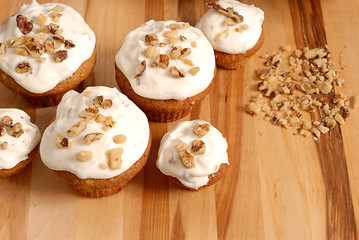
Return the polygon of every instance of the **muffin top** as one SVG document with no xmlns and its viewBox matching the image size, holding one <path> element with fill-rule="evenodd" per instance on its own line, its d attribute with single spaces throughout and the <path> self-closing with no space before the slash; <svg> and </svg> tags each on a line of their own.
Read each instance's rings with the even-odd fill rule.
<svg viewBox="0 0 359 240">
<path fill-rule="evenodd" d="M 207 88 L 210 84 L 214 76 L 215 62 L 213 48 L 199 29 L 191 26 L 187 23 L 178 23 L 174 21 L 157 21 L 151 20 L 131 32 L 127 35 L 121 48 L 116 56 L 116 64 L 129 81 L 134 91 L 139 95 L 146 98 L 155 99 L 171 99 L 182 100 L 198 94 Z"/>
<path fill-rule="evenodd" d="M 221 0 L 215 3 L 208 3 L 207 5 L 212 8 L 207 11 L 197 24 L 196 26 L 200 29 L 210 42 L 215 50 L 231 54 L 241 54 L 246 53 L 249 49 L 253 48 L 260 38 L 262 31 L 262 23 L 264 19 L 264 13 L 261 9 L 257 8 L 253 5 L 247 5 L 234 0 Z"/>
<path fill-rule="evenodd" d="M 90 178 L 105 179 L 113 177 L 122 173 L 132 166 L 135 162 L 141 158 L 147 147 L 149 140 L 149 127 L 147 119 L 144 113 L 124 95 L 119 92 L 116 88 L 111 88 L 99 86 L 97 87 L 87 87 L 82 94 L 72 90 L 64 95 L 57 109 L 55 121 L 45 130 L 40 146 L 40 152 L 42 160 L 46 166 L 54 170 L 61 170 L 70 172 L 82 179 Z"/>
<path fill-rule="evenodd" d="M 36 146 L 39 143 L 41 134 L 37 126 L 31 123 L 29 115 L 23 111 L 18 109 L 8 108 L 0 109 L 0 169 L 10 169 L 17 165 L 20 162 L 27 159 L 29 154 Z"/>
<path fill-rule="evenodd" d="M 22 6 L 19 11 L 7 20 L 0 28 L 0 69 L 10 76 L 20 85 L 27 90 L 33 93 L 43 93 L 52 89 L 60 82 L 71 76 L 80 66 L 85 61 L 90 58 L 94 50 L 96 39 L 94 33 L 85 22 L 81 15 L 70 7 L 62 4 L 52 3 L 48 3 L 40 5 L 34 0 L 32 3 Z"/>
<path fill-rule="evenodd" d="M 190 188 L 197 189 L 207 184 L 209 180 L 209 176 L 217 172 L 221 164 L 229 164 L 227 151 L 228 147 L 227 141 L 217 129 L 205 121 L 199 120 L 192 121 L 181 122 L 172 130 L 164 135 L 161 141 L 156 164 L 162 173 L 176 178 L 184 185 Z"/>
</svg>

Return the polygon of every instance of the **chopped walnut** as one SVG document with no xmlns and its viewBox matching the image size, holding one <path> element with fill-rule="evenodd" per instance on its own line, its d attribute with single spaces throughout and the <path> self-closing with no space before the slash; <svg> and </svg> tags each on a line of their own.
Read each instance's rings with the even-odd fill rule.
<svg viewBox="0 0 359 240">
<path fill-rule="evenodd" d="M 183 61 L 185 64 L 193 67 L 194 66 L 193 62 L 189 59 L 188 58 L 184 58 Z"/>
<path fill-rule="evenodd" d="M 31 42 L 33 43 L 27 43 L 25 46 L 32 57 L 37 58 L 38 58 L 43 54 L 45 53 L 45 49 L 44 48 L 41 44 L 36 42 Z"/>
<path fill-rule="evenodd" d="M 252 102 L 248 105 L 247 110 L 247 112 L 253 115 L 258 115 L 260 113 L 261 109 L 261 108 L 257 103 L 253 102 Z"/>
<path fill-rule="evenodd" d="M 77 45 L 73 44 L 73 41 L 71 40 L 65 40 L 64 44 L 65 48 L 70 49 L 71 48 L 73 48 Z"/>
<path fill-rule="evenodd" d="M 195 68 L 191 68 L 189 71 L 190 74 L 194 76 L 196 76 L 199 71 L 200 71 L 200 67 L 193 67 Z"/>
<path fill-rule="evenodd" d="M 180 54 L 179 59 L 183 59 L 188 56 L 191 52 L 192 51 L 188 48 L 185 48 L 181 50 L 181 56 Z"/>
<path fill-rule="evenodd" d="M 139 65 L 136 70 L 134 77 L 135 78 L 142 76 L 143 73 L 146 69 L 146 60 L 143 60 Z"/>
<path fill-rule="evenodd" d="M 54 23 L 58 23 L 60 18 L 62 15 L 62 14 L 57 13 L 53 12 L 51 13 L 49 13 L 49 17 L 51 18 Z"/>
<path fill-rule="evenodd" d="M 96 106 L 92 105 L 90 107 L 85 109 L 84 111 L 80 112 L 79 117 L 83 118 L 92 117 L 90 118 L 95 118 L 99 112 L 99 110 Z"/>
<path fill-rule="evenodd" d="M 174 46 L 172 49 L 170 55 L 172 60 L 173 59 L 179 59 L 180 55 L 181 57 L 181 52 L 182 48 L 178 46 Z"/>
<path fill-rule="evenodd" d="M 174 37 L 178 35 L 178 31 L 177 30 L 173 30 L 171 31 L 167 31 L 163 32 L 163 36 L 167 38 L 169 38 Z"/>
<path fill-rule="evenodd" d="M 61 32 L 59 28 L 59 25 L 52 23 L 51 22 L 48 26 L 49 30 L 50 33 L 55 34 L 60 34 Z"/>
<path fill-rule="evenodd" d="M 197 155 L 203 154 L 205 151 L 205 143 L 201 140 L 200 140 L 197 139 L 192 141 L 191 152 L 192 154 Z"/>
<path fill-rule="evenodd" d="M 84 138 L 84 142 L 88 145 L 90 145 L 92 142 L 100 140 L 103 136 L 103 134 L 101 133 L 95 132 L 97 133 L 93 133 L 87 134 Z"/>
<path fill-rule="evenodd" d="M 193 126 L 193 131 L 197 137 L 201 138 L 207 134 L 210 130 L 210 124 L 206 123 L 202 124 L 197 124 Z"/>
<path fill-rule="evenodd" d="M 175 146 L 175 148 L 176 150 L 180 152 L 180 151 L 188 149 L 188 144 L 183 142 L 178 144 Z"/>
<path fill-rule="evenodd" d="M 31 68 L 28 62 L 24 61 L 20 63 L 19 63 L 16 68 L 16 72 L 20 74 L 22 74 L 30 71 L 31 74 Z"/>
<path fill-rule="evenodd" d="M 24 132 L 23 127 L 22 129 L 22 124 L 19 122 L 15 124 L 10 126 L 9 127 L 7 130 L 8 134 L 16 138 L 20 137 Z"/>
<path fill-rule="evenodd" d="M 53 35 L 52 37 L 54 44 L 54 48 L 57 49 L 58 49 L 64 44 L 65 40 L 63 36 L 59 35 Z M 64 51 L 66 51 L 65 49 Z"/>
<path fill-rule="evenodd" d="M 145 36 L 145 43 L 148 45 L 155 46 L 153 45 L 158 45 L 159 43 L 157 36 L 154 34 L 149 34 Z"/>
<path fill-rule="evenodd" d="M 40 26 L 43 27 L 46 25 L 47 17 L 45 15 L 41 14 L 37 17 L 37 21 Z"/>
<path fill-rule="evenodd" d="M 81 120 L 81 121 L 77 123 L 78 124 L 72 126 L 67 132 L 70 137 L 74 137 L 76 136 L 84 130 L 86 129 L 87 125 L 87 121 L 85 120 Z"/>
<path fill-rule="evenodd" d="M 6 150 L 8 147 L 8 142 L 3 142 L 0 146 L 0 147 L 2 150 Z"/>
<path fill-rule="evenodd" d="M 183 165 L 187 168 L 194 168 L 195 166 L 194 156 L 189 152 L 187 151 L 189 150 L 183 150 L 179 152 L 179 156 L 181 160 Z"/>
<path fill-rule="evenodd" d="M 13 123 L 13 119 L 9 116 L 6 115 L 5 117 L 4 115 L 1 121 L 1 124 L 5 126 L 11 126 Z"/>
<path fill-rule="evenodd" d="M 46 39 L 43 44 L 45 48 L 46 52 L 51 54 L 54 53 L 55 48 L 54 45 L 54 41 L 51 39 Z"/>
<path fill-rule="evenodd" d="M 102 102 L 103 104 L 104 97 L 101 95 L 98 96 L 93 99 L 93 102 L 94 106 L 101 106 Z"/>
<path fill-rule="evenodd" d="M 336 113 L 334 117 L 334 118 L 339 124 L 344 125 L 344 121 L 345 123 L 344 118 L 339 114 L 341 113 Z"/>
<path fill-rule="evenodd" d="M 82 162 L 86 162 L 90 160 L 91 160 L 91 159 L 93 155 L 94 154 L 90 151 L 82 151 L 78 153 L 77 156 L 77 160 Z"/>
<path fill-rule="evenodd" d="M 33 28 L 33 26 L 32 22 L 28 21 L 27 18 L 22 15 L 18 15 L 16 18 L 17 26 L 21 32 L 25 35 L 31 32 Z"/>
<path fill-rule="evenodd" d="M 179 39 L 175 37 L 171 37 L 168 39 L 168 43 L 171 44 L 175 44 L 179 42 Z"/>
<path fill-rule="evenodd" d="M 125 135 L 121 134 L 119 135 L 117 135 L 113 137 L 113 142 L 117 144 L 121 144 L 125 142 L 127 139 L 127 137 Z"/>
<path fill-rule="evenodd" d="M 104 121 L 108 118 L 107 117 L 101 114 L 98 114 L 95 119 L 95 120 L 97 123 L 101 123 L 106 122 Z"/>
<path fill-rule="evenodd" d="M 234 9 L 230 7 L 229 7 L 226 9 L 225 9 L 218 4 L 213 2 L 210 2 L 206 4 L 207 6 L 211 7 L 216 11 L 221 14 L 229 18 L 231 18 L 237 23 L 243 22 L 243 16 L 239 15 L 238 12 L 234 11 Z"/>
<path fill-rule="evenodd" d="M 166 69 L 168 67 L 169 63 L 169 57 L 165 54 L 160 54 L 156 59 L 151 65 L 153 67 L 154 67 L 158 66 L 164 69 Z"/>
<path fill-rule="evenodd" d="M 114 148 L 116 149 L 112 149 L 107 152 L 108 158 L 109 158 L 108 163 L 109 168 L 114 170 L 119 169 L 121 168 L 122 162 L 122 158 L 123 152 L 124 154 L 123 148 Z"/>
<path fill-rule="evenodd" d="M 0 137 L 5 136 L 6 132 L 6 130 L 5 126 L 1 125 L 0 126 Z"/>
<path fill-rule="evenodd" d="M 115 126 L 116 122 L 112 117 L 113 116 L 109 116 L 109 118 L 108 116 L 104 122 L 105 126 L 109 128 L 113 128 Z"/>
<path fill-rule="evenodd" d="M 143 51 L 143 55 L 148 58 L 153 58 L 156 54 L 157 50 L 156 46 L 150 46 Z"/>
<path fill-rule="evenodd" d="M 2 43 L 0 43 L 0 59 L 1 61 L 4 57 L 6 53 L 6 45 Z"/>
<path fill-rule="evenodd" d="M 65 9 L 59 5 L 57 5 L 51 10 L 54 12 L 61 12 Z"/>
<path fill-rule="evenodd" d="M 172 76 L 177 78 L 182 77 L 186 76 L 184 75 L 184 71 L 182 69 L 178 69 L 174 66 L 173 65 L 170 69 L 170 72 Z"/>
<path fill-rule="evenodd" d="M 60 51 L 56 51 L 53 56 L 54 56 L 54 60 L 59 63 L 67 59 L 68 56 L 67 51 L 68 50 L 58 50 Z"/>
<path fill-rule="evenodd" d="M 181 35 L 179 37 L 180 42 L 181 41 L 186 41 L 187 39 L 185 36 Z"/>
<path fill-rule="evenodd" d="M 197 43 L 196 42 L 192 42 L 191 45 L 194 49 L 195 48 L 197 47 Z"/>
</svg>

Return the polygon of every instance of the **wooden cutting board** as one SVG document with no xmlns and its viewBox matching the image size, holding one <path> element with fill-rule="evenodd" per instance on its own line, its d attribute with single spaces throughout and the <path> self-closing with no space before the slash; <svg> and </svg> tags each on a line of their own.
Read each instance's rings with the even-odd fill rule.
<svg viewBox="0 0 359 240">
<path fill-rule="evenodd" d="M 161 137 L 178 123 L 161 124 L 150 122 L 153 144 L 148 163 L 129 186 L 116 195 L 99 199 L 89 199 L 80 196 L 43 165 L 38 154 L 28 169 L 16 177 L 0 180 L 0 239 L 316 239 L 356 239 L 359 213 L 359 111 L 351 111 L 349 120 L 341 127 L 337 127 L 318 141 L 294 135 L 259 118 L 249 115 L 245 111 L 255 85 L 255 71 L 261 64 L 259 57 L 265 53 L 276 51 L 283 45 L 289 45 L 292 49 L 328 44 L 334 61 L 338 63 L 340 54 L 346 66 L 341 75 L 346 80 L 345 87 L 337 90 L 351 96 L 359 93 L 358 69 L 359 41 L 359 2 L 354 0 L 286 0 L 257 1 L 243 1 L 253 3 L 265 11 L 264 31 L 265 43 L 258 53 L 242 69 L 231 71 L 218 69 L 213 91 L 183 120 L 200 119 L 209 121 L 226 136 L 230 146 L 231 167 L 226 177 L 215 185 L 196 192 L 182 190 L 171 183 L 154 167 Z M 98 51 L 97 62 L 93 72 L 84 85 L 95 85 L 116 86 L 114 75 L 114 58 L 127 33 L 150 19 L 187 21 L 193 26 L 207 9 L 203 1 L 177 0 L 121 0 L 115 1 L 85 0 L 71 1 L 60 1 L 70 5 L 82 15 L 96 34 Z M 53 116 L 57 108 L 36 108 L 22 98 L 0 85 L 0 107 L 16 107 L 27 111 L 43 132 Z M 16 12 L 21 5 L 30 1 L 12 1 L 0 0 L 0 24 Z"/>
</svg>

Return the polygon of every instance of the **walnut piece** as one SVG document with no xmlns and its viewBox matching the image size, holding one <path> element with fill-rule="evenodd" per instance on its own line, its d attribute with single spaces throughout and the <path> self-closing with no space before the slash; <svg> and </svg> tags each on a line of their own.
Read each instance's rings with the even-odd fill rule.
<svg viewBox="0 0 359 240">
<path fill-rule="evenodd" d="M 59 5 L 57 5 L 51 10 L 54 12 L 61 12 L 65 9 Z"/>
<path fill-rule="evenodd" d="M 134 78 L 136 78 L 142 76 L 143 73 L 146 69 L 146 60 L 143 60 L 137 68 L 135 73 Z"/>
<path fill-rule="evenodd" d="M 184 58 L 183 61 L 185 64 L 193 67 L 194 66 L 193 62 L 189 59 L 188 58 Z"/>
<path fill-rule="evenodd" d="M 197 137 L 201 138 L 206 135 L 209 132 L 210 128 L 210 124 L 206 123 L 202 124 L 197 124 L 193 126 L 193 131 Z"/>
<path fill-rule="evenodd" d="M 26 17 L 22 15 L 17 15 L 16 19 L 17 25 L 17 26 L 21 32 L 25 35 L 31 32 L 33 28 L 33 24 L 29 21 L 28 21 Z"/>
<path fill-rule="evenodd" d="M 111 107 L 113 103 L 111 99 L 104 99 L 101 105 L 103 109 L 106 109 Z"/>
<path fill-rule="evenodd" d="M 191 152 L 194 155 L 199 155 L 204 153 L 205 151 L 205 143 L 201 140 L 200 140 L 197 139 L 192 141 Z"/>
<path fill-rule="evenodd" d="M 123 152 L 124 154 L 123 148 L 114 148 L 116 149 L 112 149 L 107 152 L 108 158 L 109 158 L 108 163 L 109 168 L 114 170 L 119 169 L 121 168 L 122 162 L 122 157 L 121 159 Z"/>
<path fill-rule="evenodd" d="M 181 77 L 185 77 L 184 71 L 181 69 L 177 69 L 177 67 L 173 66 L 170 68 L 170 72 L 172 76 L 177 78 Z"/>
<path fill-rule="evenodd" d="M 158 66 L 164 69 L 166 69 L 168 67 L 169 63 L 169 57 L 165 54 L 160 54 L 156 59 L 151 65 L 153 67 L 154 67 Z"/>
<path fill-rule="evenodd" d="M 51 54 L 54 53 L 55 48 L 54 45 L 54 41 L 51 39 L 46 39 L 43 44 L 45 48 L 46 52 Z"/>
<path fill-rule="evenodd" d="M 125 135 L 121 134 L 119 135 L 117 135 L 113 137 L 113 142 L 117 144 L 121 144 L 125 142 L 127 139 L 127 137 Z"/>
<path fill-rule="evenodd" d="M 78 124 L 72 126 L 67 132 L 70 137 L 74 137 L 78 135 L 80 133 L 86 129 L 87 125 L 87 121 L 85 120 L 81 120 L 81 121 L 77 123 Z"/>
<path fill-rule="evenodd" d="M 178 35 L 178 31 L 177 30 L 173 30 L 171 31 L 167 31 L 163 32 L 163 36 L 167 38 L 169 38 L 174 37 Z"/>
<path fill-rule="evenodd" d="M 49 13 L 49 17 L 51 18 L 54 23 L 58 23 L 60 18 L 62 15 L 62 14 L 57 13 L 53 12 L 51 13 Z"/>
<path fill-rule="evenodd" d="M 57 134 L 56 143 L 56 145 L 58 149 L 71 148 L 72 144 L 72 143 L 69 139 L 65 137 L 60 134 Z"/>
<path fill-rule="evenodd" d="M 174 46 L 172 49 L 170 55 L 172 60 L 173 59 L 180 59 L 178 58 L 182 55 L 181 54 L 182 47 L 178 46 Z"/>
<path fill-rule="evenodd" d="M 116 122 L 112 117 L 113 116 L 108 116 L 104 122 L 105 126 L 109 128 L 113 128 L 115 126 Z"/>
<path fill-rule="evenodd" d="M 37 17 L 37 21 L 40 26 L 43 27 L 46 25 L 47 17 L 45 15 L 41 14 Z"/>
<path fill-rule="evenodd" d="M 70 49 L 71 48 L 73 48 L 77 45 L 73 44 L 73 41 L 71 40 L 65 40 L 64 44 L 65 48 Z"/>
<path fill-rule="evenodd" d="M 10 116 L 6 115 L 4 116 L 3 117 L 1 121 L 1 124 L 5 126 L 11 126 L 13 124 L 13 120 Z"/>
<path fill-rule="evenodd" d="M 184 150 L 188 149 L 188 144 L 183 142 L 178 144 L 175 146 L 175 149 L 179 152 L 183 150 Z"/>
<path fill-rule="evenodd" d="M 8 147 L 8 142 L 3 142 L 0 146 L 0 147 L 2 150 L 6 150 Z"/>
<path fill-rule="evenodd" d="M 97 133 L 93 133 L 87 134 L 84 138 L 84 140 L 85 144 L 90 145 L 92 142 L 100 140 L 103 136 L 103 134 L 101 133 L 95 132 Z"/>
<path fill-rule="evenodd" d="M 90 160 L 91 160 L 91 159 L 93 155 L 94 154 L 90 151 L 82 151 L 78 153 L 77 156 L 77 160 L 82 162 L 86 162 Z"/>
<path fill-rule="evenodd" d="M 196 76 L 199 71 L 200 71 L 200 67 L 193 67 L 195 68 L 191 68 L 189 71 L 190 74 L 194 76 Z"/>
<path fill-rule="evenodd" d="M 60 51 L 56 51 L 53 56 L 54 56 L 54 60 L 59 63 L 67 59 L 68 55 L 67 54 L 67 50 L 58 50 Z"/>
<path fill-rule="evenodd" d="M 181 50 L 181 56 L 180 54 L 179 59 L 183 59 L 188 56 L 191 52 L 192 51 L 188 48 L 185 48 Z"/>
<path fill-rule="evenodd" d="M 79 117 L 83 118 L 92 117 L 90 118 L 95 118 L 99 112 L 99 110 L 95 105 L 91 105 L 90 107 L 85 109 L 84 111 L 80 112 Z"/>
<path fill-rule="evenodd" d="M 6 45 L 2 43 L 0 43 L 0 59 L 1 61 L 4 57 L 6 53 Z"/>
<path fill-rule="evenodd" d="M 5 126 L 4 126 L 0 124 L 0 137 L 5 136 L 6 132 L 6 130 Z"/>
<path fill-rule="evenodd" d="M 189 152 L 187 151 L 189 150 L 183 150 L 179 152 L 179 156 L 181 160 L 183 165 L 187 168 L 194 168 L 195 166 L 194 156 Z"/>
<path fill-rule="evenodd" d="M 24 132 L 23 127 L 22 129 L 22 124 L 19 122 L 15 124 L 10 126 L 7 130 L 8 134 L 16 138 L 20 137 Z"/>
<path fill-rule="evenodd" d="M 143 51 L 143 55 L 148 58 L 152 58 L 156 55 L 157 49 L 155 46 L 150 46 Z"/>
<path fill-rule="evenodd" d="M 231 18 L 237 23 L 243 22 L 243 16 L 239 15 L 238 12 L 234 11 L 234 9 L 230 7 L 229 7 L 226 9 L 225 9 L 218 4 L 213 2 L 210 2 L 206 4 L 207 6 L 211 7 L 216 11 L 221 14 L 229 18 Z"/>
<path fill-rule="evenodd" d="M 159 41 L 156 35 L 154 34 L 149 34 L 145 36 L 145 43 L 148 45 L 155 46 L 153 45 L 158 45 L 159 43 Z"/>
<path fill-rule="evenodd" d="M 19 63 L 16 68 L 16 72 L 20 74 L 22 74 L 30 71 L 31 74 L 31 68 L 28 62 L 24 61 L 20 63 Z"/>
</svg>

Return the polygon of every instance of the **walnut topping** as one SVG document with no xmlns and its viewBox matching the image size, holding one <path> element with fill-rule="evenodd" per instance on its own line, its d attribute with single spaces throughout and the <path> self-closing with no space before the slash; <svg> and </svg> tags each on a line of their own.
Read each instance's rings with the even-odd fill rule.
<svg viewBox="0 0 359 240">
<path fill-rule="evenodd" d="M 72 144 L 72 143 L 69 139 L 65 137 L 60 134 L 58 134 L 56 140 L 56 144 L 57 148 L 61 149 L 66 148 L 71 148 Z"/>
<path fill-rule="evenodd" d="M 181 160 L 183 165 L 187 168 L 194 168 L 195 166 L 194 156 L 187 150 L 182 150 L 179 152 L 179 156 Z"/>
<path fill-rule="evenodd" d="M 197 43 L 196 42 L 192 42 L 191 45 L 194 49 L 195 48 L 197 47 Z"/>
<path fill-rule="evenodd" d="M 172 76 L 177 78 L 182 77 L 186 76 L 184 75 L 184 71 L 182 69 L 178 69 L 174 66 L 173 65 L 170 69 L 170 72 Z"/>
<path fill-rule="evenodd" d="M 188 48 L 185 48 L 181 50 L 181 56 L 180 54 L 179 59 L 183 59 L 188 56 L 191 52 L 192 51 Z"/>
<path fill-rule="evenodd" d="M 64 37 L 60 35 L 53 35 L 52 38 L 54 42 L 54 47 L 55 49 L 59 49 L 65 41 Z"/>
<path fill-rule="evenodd" d="M 201 140 L 200 140 L 197 139 L 192 141 L 191 152 L 192 154 L 197 155 L 203 154 L 205 151 L 205 143 Z"/>
<path fill-rule="evenodd" d="M 231 18 L 237 23 L 243 22 L 243 16 L 239 15 L 238 12 L 234 11 L 234 9 L 230 7 L 229 7 L 226 9 L 225 9 L 218 4 L 213 2 L 210 2 L 206 4 L 207 6 L 211 7 L 219 13 L 229 18 Z"/>
<path fill-rule="evenodd" d="M 112 117 L 113 116 L 108 116 L 104 122 L 105 126 L 109 128 L 113 128 L 115 126 L 116 122 Z"/>
<path fill-rule="evenodd" d="M 20 74 L 25 73 L 29 71 L 30 71 L 31 74 L 31 68 L 28 62 L 24 61 L 20 63 L 19 63 L 16 68 L 16 72 Z"/>
<path fill-rule="evenodd" d="M 33 24 L 29 21 L 28 22 L 27 18 L 22 15 L 18 15 L 16 19 L 17 25 L 17 26 L 21 32 L 25 35 L 31 32 L 33 28 Z"/>
<path fill-rule="evenodd" d="M 184 58 L 183 61 L 185 64 L 193 67 L 194 66 L 193 62 L 189 59 L 188 58 Z"/>
<path fill-rule="evenodd" d="M 63 15 L 58 13 L 53 12 L 49 14 L 49 16 L 52 20 L 54 23 L 58 23 L 59 22 L 59 18 Z"/>
<path fill-rule="evenodd" d="M 95 119 L 95 120 L 97 123 L 101 123 L 105 122 L 105 121 L 107 117 L 101 114 L 98 114 Z"/>
<path fill-rule="evenodd" d="M 45 48 L 46 52 L 51 54 L 54 53 L 55 48 L 54 45 L 54 41 L 51 39 L 46 39 L 43 44 Z"/>
<path fill-rule="evenodd" d="M 57 5 L 51 10 L 54 12 L 61 12 L 65 9 L 59 5 Z"/>
<path fill-rule="evenodd" d="M 90 107 L 85 109 L 84 111 L 80 112 L 79 117 L 84 118 L 90 117 L 92 118 L 96 117 L 99 112 L 99 110 L 96 106 L 92 105 Z"/>
<path fill-rule="evenodd" d="M 92 142 L 100 140 L 103 136 L 103 134 L 101 133 L 96 132 L 98 133 L 93 133 L 87 134 L 84 138 L 84 142 L 88 145 L 90 145 Z"/>
<path fill-rule="evenodd" d="M 2 43 L 0 43 L 0 59 L 1 61 L 4 57 L 6 53 L 6 45 Z"/>
<path fill-rule="evenodd" d="M 150 46 L 143 51 L 143 55 L 148 58 L 152 58 L 156 55 L 157 49 L 155 46 Z"/>
<path fill-rule="evenodd" d="M 197 137 L 201 138 L 206 135 L 209 132 L 210 128 L 210 124 L 206 123 L 202 124 L 197 124 L 193 126 L 193 131 Z"/>
<path fill-rule="evenodd" d="M 37 21 L 40 26 L 43 27 L 46 25 L 47 17 L 45 15 L 41 14 L 37 17 Z"/>
<path fill-rule="evenodd" d="M 155 46 L 153 45 L 158 45 L 159 43 L 159 41 L 156 35 L 154 34 L 149 34 L 145 36 L 145 43 L 148 45 Z"/>
<path fill-rule="evenodd" d="M 19 122 L 15 124 L 10 126 L 9 127 L 7 130 L 8 134 L 16 138 L 20 137 L 24 132 L 23 127 L 22 129 L 22 124 Z"/>
<path fill-rule="evenodd" d="M 179 37 L 180 41 L 186 41 L 187 39 L 185 36 L 181 35 Z"/>
<path fill-rule="evenodd" d="M 191 68 L 189 71 L 190 74 L 194 76 L 200 71 L 200 67 L 193 67 L 195 68 Z"/>
<path fill-rule="evenodd" d="M 74 45 L 72 40 L 65 40 L 64 44 L 65 48 L 70 49 L 70 48 L 74 48 L 75 47 L 75 43 Z"/>
<path fill-rule="evenodd" d="M 61 32 L 59 28 L 59 25 L 52 23 L 51 22 L 48 26 L 49 30 L 50 33 L 55 34 L 60 34 Z"/>
<path fill-rule="evenodd" d="M 30 43 L 25 44 L 25 46 L 32 57 L 37 58 L 38 58 L 43 54 L 45 53 L 45 50 L 43 46 L 39 43 L 35 41 L 31 41 L 30 39 Z"/>
<path fill-rule="evenodd" d="M 115 169 L 120 169 L 122 164 L 122 157 L 121 159 L 123 152 L 124 154 L 123 148 L 114 148 L 116 149 L 112 149 L 107 152 L 108 158 L 109 158 L 108 163 L 108 167 L 109 165 L 110 169 L 117 170 Z"/>
<path fill-rule="evenodd" d="M 168 39 L 168 43 L 171 44 L 175 44 L 179 42 L 179 39 L 175 37 L 171 37 Z"/>
<path fill-rule="evenodd" d="M 77 160 L 82 162 L 86 162 L 90 160 L 91 160 L 91 159 L 93 155 L 94 154 L 90 151 L 82 151 L 78 153 L 77 156 Z"/>
<path fill-rule="evenodd" d="M 175 146 L 175 149 L 179 152 L 183 150 L 186 150 L 188 148 L 188 144 L 183 142 L 178 144 Z"/>
<path fill-rule="evenodd" d="M 86 129 L 87 125 L 87 121 L 85 120 L 81 120 L 81 121 L 77 123 L 78 124 L 72 126 L 67 132 L 68 133 L 70 137 L 74 137 L 78 135 L 81 132 Z"/>
<path fill-rule="evenodd" d="M 56 51 L 53 56 L 54 56 L 54 60 L 59 63 L 60 62 L 61 62 L 67 59 L 68 56 L 67 51 L 68 50 L 58 50 L 60 51 Z"/>
<path fill-rule="evenodd" d="M 177 30 L 173 30 L 171 31 L 167 31 L 163 32 L 163 36 L 167 38 L 169 38 L 174 37 L 178 35 L 178 31 Z"/>
<path fill-rule="evenodd" d="M 146 69 L 146 60 L 143 60 L 137 68 L 135 73 L 134 78 L 136 78 L 142 76 L 143 73 Z"/>
<path fill-rule="evenodd" d="M 6 150 L 8 147 L 8 142 L 3 142 L 0 146 L 0 147 L 2 150 Z"/>
<path fill-rule="evenodd" d="M 6 115 L 5 117 L 4 115 L 1 121 L 1 124 L 5 126 L 11 126 L 13 123 L 13 119 L 9 116 Z"/>
<path fill-rule="evenodd" d="M 169 25 L 169 28 L 172 30 L 176 30 L 187 29 L 189 27 L 189 23 L 187 22 L 185 23 L 180 24 L 176 23 L 173 23 Z"/>
<path fill-rule="evenodd" d="M 158 66 L 164 69 L 166 69 L 168 67 L 169 63 L 169 57 L 165 54 L 160 54 L 156 59 L 151 65 L 153 67 L 154 67 Z"/>
<path fill-rule="evenodd" d="M 111 99 L 104 99 L 101 105 L 103 109 L 106 109 L 111 107 L 112 105 L 113 104 Z"/>
<path fill-rule="evenodd" d="M 127 137 L 125 135 L 121 134 L 119 135 L 117 135 L 113 137 L 113 142 L 117 144 L 121 144 L 125 142 L 127 139 Z"/>
<path fill-rule="evenodd" d="M 5 126 L 1 125 L 0 126 L 0 137 L 4 136 L 6 134 L 6 130 Z"/>
<path fill-rule="evenodd" d="M 181 52 L 182 48 L 179 46 L 174 46 L 172 49 L 170 55 L 172 60 L 173 59 L 179 59 L 180 55 L 181 57 Z"/>
</svg>

